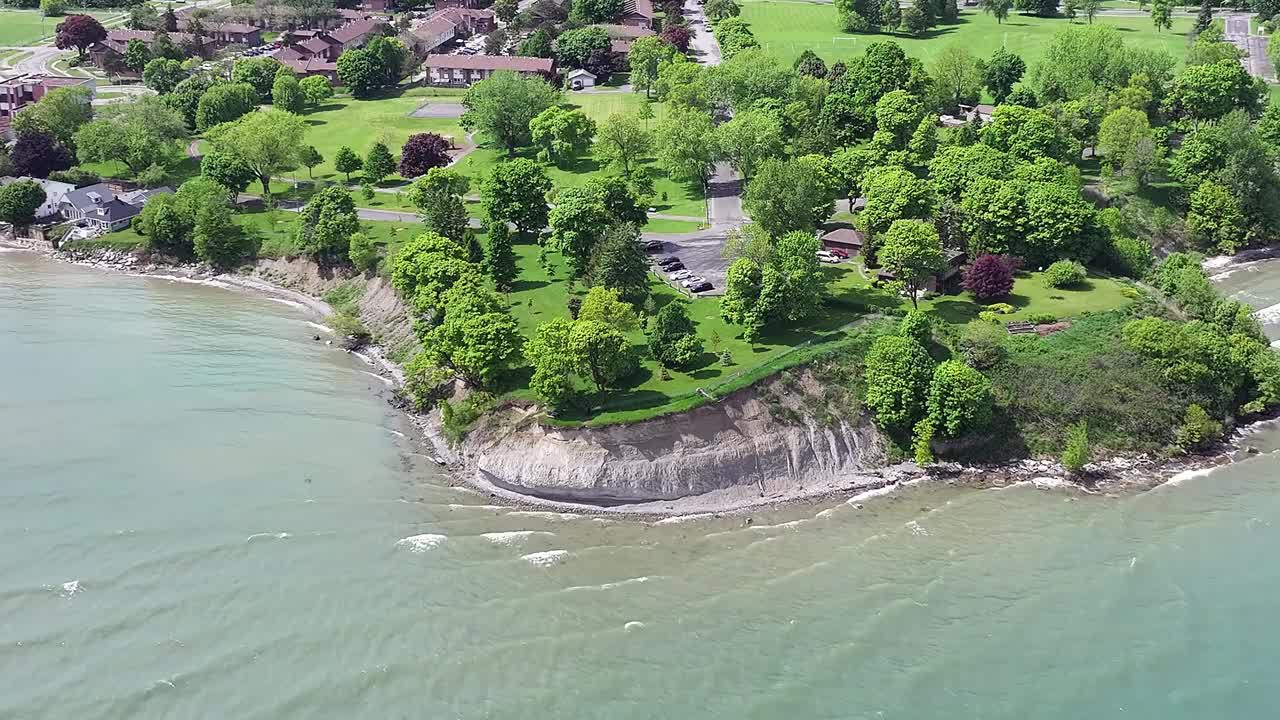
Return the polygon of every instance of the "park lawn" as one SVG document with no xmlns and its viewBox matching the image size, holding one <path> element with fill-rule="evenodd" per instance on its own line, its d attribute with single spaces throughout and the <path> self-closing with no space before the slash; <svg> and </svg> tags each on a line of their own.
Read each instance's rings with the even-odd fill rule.
<svg viewBox="0 0 1280 720">
<path fill-rule="evenodd" d="M 32 45 L 43 39 L 52 37 L 56 27 L 63 19 L 58 17 L 45 17 L 37 10 L 2 9 L 0 13 L 0 45 L 9 46 L 19 46 Z M 75 13 L 92 15 L 102 22 L 121 16 L 120 11 L 96 11 L 74 10 Z"/>
<path fill-rule="evenodd" d="M 593 425 L 632 422 L 694 407 L 707 401 L 697 390 L 713 392 L 728 385 L 739 387 L 808 357 L 830 343 L 848 336 L 845 327 L 862 316 L 862 312 L 838 306 L 824 308 L 799 326 L 770 335 L 754 345 L 743 340 L 741 328 L 727 323 L 720 315 L 719 298 L 689 298 L 652 275 L 649 282 L 656 307 L 660 308 L 669 302 L 685 302 L 706 350 L 694 366 L 684 371 L 671 370 L 663 381 L 661 367 L 649 357 L 642 358 L 639 371 L 619 388 L 609 390 L 588 415 L 566 411 L 556 421 L 575 425 L 587 421 Z M 515 245 L 519 277 L 510 296 L 511 312 L 523 335 L 531 338 L 541 324 L 558 317 L 568 317 L 568 299 L 585 295 L 587 288 L 580 283 L 570 283 L 567 267 L 560 253 L 547 252 L 545 268 L 539 260 L 539 246 L 528 242 Z M 643 357 L 646 341 L 641 329 L 628 335 Z M 526 387 L 511 392 L 510 396 L 531 401 L 535 398 Z M 718 357 L 727 350 L 732 362 L 725 366 Z"/>
<path fill-rule="evenodd" d="M 772 0 L 743 0 L 741 16 L 750 23 L 754 35 L 763 48 L 789 66 L 806 49 L 812 50 L 829 64 L 860 56 L 871 42 L 893 41 L 901 46 L 907 55 L 919 58 L 928 66 L 937 52 L 951 45 L 961 46 L 980 58 L 988 58 L 1002 45 L 1022 57 L 1030 69 L 1040 60 L 1053 34 L 1070 24 L 1067 19 L 1012 15 L 1002 24 L 975 8 L 963 8 L 958 24 L 940 26 L 918 38 L 900 34 L 851 34 L 839 30 L 834 5 L 823 3 L 779 2 Z M 1135 17 L 1097 16 L 1093 22 L 1118 27 L 1128 47 L 1165 49 L 1180 60 L 1185 57 L 1187 33 L 1193 25 L 1193 18 L 1175 16 L 1171 30 L 1157 32 L 1148 16 Z"/>
<path fill-rule="evenodd" d="M 1103 312 L 1124 307 L 1133 301 L 1125 295 L 1126 284 L 1091 272 L 1085 283 L 1078 287 L 1057 289 L 1045 287 L 1041 272 L 1022 272 L 1016 277 L 1013 292 L 1002 301 L 1015 307 L 1015 312 L 999 316 L 1003 322 L 1025 320 L 1034 315 L 1049 314 L 1058 319 L 1068 319 L 1082 314 Z M 836 266 L 825 266 L 831 296 L 836 302 L 871 308 L 910 309 L 910 301 L 883 288 L 874 288 L 860 262 L 855 260 Z M 951 324 L 964 324 L 977 319 L 978 315 L 987 305 L 978 302 L 967 293 L 944 295 L 919 301 L 920 308 Z"/>
<path fill-rule="evenodd" d="M 258 210 L 237 213 L 236 220 L 245 229 L 256 234 L 261 242 L 258 253 L 260 257 L 288 257 L 300 254 L 300 249 L 296 242 L 297 213 L 284 210 Z M 361 229 L 375 244 L 394 249 L 414 235 L 421 226 L 413 223 L 360 220 Z"/>
<path fill-rule="evenodd" d="M 643 233 L 672 234 L 691 233 L 704 229 L 708 226 L 704 223 L 656 218 L 650 218 L 642 228 Z"/>
</svg>

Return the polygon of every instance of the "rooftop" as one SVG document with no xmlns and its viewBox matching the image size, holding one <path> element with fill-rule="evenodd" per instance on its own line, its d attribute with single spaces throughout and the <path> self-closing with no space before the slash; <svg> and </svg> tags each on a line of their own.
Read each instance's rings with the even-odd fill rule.
<svg viewBox="0 0 1280 720">
<path fill-rule="evenodd" d="M 552 68 L 552 60 L 548 58 L 480 55 L 450 55 L 428 54 L 423 64 L 428 67 L 451 69 L 496 70 L 511 70 L 521 72 L 538 72 L 549 73 Z"/>
</svg>

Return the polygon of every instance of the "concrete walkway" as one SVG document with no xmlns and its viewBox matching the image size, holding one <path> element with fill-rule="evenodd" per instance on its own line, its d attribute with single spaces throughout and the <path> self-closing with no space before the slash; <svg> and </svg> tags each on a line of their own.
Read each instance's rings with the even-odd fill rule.
<svg viewBox="0 0 1280 720">
<path fill-rule="evenodd" d="M 1225 39 L 1240 48 L 1247 55 L 1241 61 L 1249 73 L 1270 82 L 1276 82 L 1276 71 L 1266 53 L 1268 40 L 1267 36 L 1254 35 L 1250 33 L 1250 15 L 1235 14 L 1224 16 Z"/>
</svg>

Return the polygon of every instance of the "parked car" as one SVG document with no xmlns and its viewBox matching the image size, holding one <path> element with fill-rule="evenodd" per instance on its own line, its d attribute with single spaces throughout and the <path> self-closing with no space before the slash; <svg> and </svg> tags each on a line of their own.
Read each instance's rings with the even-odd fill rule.
<svg viewBox="0 0 1280 720">
<path fill-rule="evenodd" d="M 704 281 L 689 288 L 690 291 L 694 293 L 700 293 L 709 291 L 713 289 L 713 286 L 710 282 Z"/>
<path fill-rule="evenodd" d="M 692 272 L 686 269 L 681 269 L 669 273 L 670 279 L 677 281 L 684 280 L 693 276 Z"/>
<path fill-rule="evenodd" d="M 846 261 L 849 257 L 849 253 L 845 250 L 837 248 L 830 248 L 826 251 Z"/>
<path fill-rule="evenodd" d="M 829 252 L 823 251 L 818 251 L 816 254 L 818 259 L 822 262 L 834 264 L 841 262 L 841 258 Z"/>
<path fill-rule="evenodd" d="M 680 257 L 676 256 L 668 256 L 657 261 L 657 264 L 661 267 L 666 267 L 669 265 L 674 264 L 681 263 Z"/>
<path fill-rule="evenodd" d="M 664 241 L 658 240 L 650 240 L 645 243 L 645 250 L 649 252 L 654 252 L 663 250 L 665 247 Z"/>
<path fill-rule="evenodd" d="M 681 281 L 681 287 L 690 288 L 695 285 L 705 282 L 705 278 L 698 276 L 690 276 Z"/>
<path fill-rule="evenodd" d="M 663 269 L 669 273 L 672 273 L 685 270 L 685 266 L 681 262 L 677 262 L 677 263 L 666 266 Z"/>
</svg>

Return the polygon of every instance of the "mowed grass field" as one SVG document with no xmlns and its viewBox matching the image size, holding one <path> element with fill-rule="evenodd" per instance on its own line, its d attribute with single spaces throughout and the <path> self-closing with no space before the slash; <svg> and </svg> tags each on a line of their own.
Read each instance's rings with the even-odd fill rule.
<svg viewBox="0 0 1280 720">
<path fill-rule="evenodd" d="M 58 24 L 63 20 L 59 17 L 43 17 L 38 10 L 26 10 L 4 9 L 0 11 L 0 46 L 20 46 L 33 44 L 43 39 L 52 37 Z M 89 14 L 103 22 L 121 15 L 120 11 L 89 11 L 68 9 L 68 13 Z"/>
<path fill-rule="evenodd" d="M 958 24 L 939 26 L 918 38 L 902 34 L 853 34 L 840 31 L 834 5 L 793 0 L 742 0 L 742 17 L 746 19 L 762 48 L 789 65 L 806 49 L 813 50 L 829 64 L 861 55 L 870 43 L 890 40 L 899 44 L 908 55 L 921 59 L 927 67 L 939 50 L 956 44 L 983 58 L 990 57 L 1001 45 L 1021 56 L 1030 68 L 1040 60 L 1054 33 L 1070 24 L 1065 18 L 1043 18 L 1011 14 L 1003 24 L 975 8 L 962 8 Z M 1185 56 L 1188 32 L 1195 21 L 1188 17 L 1174 17 L 1171 30 L 1157 32 L 1149 16 L 1135 17 L 1098 16 L 1093 23 L 1112 26 L 1120 30 L 1128 47 L 1164 48 L 1179 60 Z"/>
</svg>

